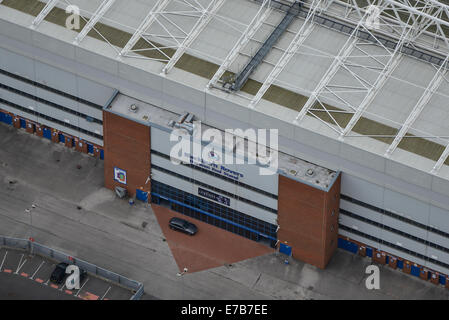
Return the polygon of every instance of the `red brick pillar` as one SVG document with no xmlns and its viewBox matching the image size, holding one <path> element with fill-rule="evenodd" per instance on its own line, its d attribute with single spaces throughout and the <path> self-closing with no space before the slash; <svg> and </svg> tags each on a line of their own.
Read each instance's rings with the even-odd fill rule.
<svg viewBox="0 0 449 320">
<path fill-rule="evenodd" d="M 283 175 L 279 175 L 278 214 L 278 222 L 280 227 L 277 235 L 280 242 L 288 243 L 292 248 L 292 256 L 297 259 L 324 269 L 338 246 L 338 221 L 339 209 L 341 176 L 338 177 L 328 192 L 300 182 Z"/>
<path fill-rule="evenodd" d="M 146 192 L 151 193 L 150 174 L 151 170 L 150 147 L 150 127 L 103 110 L 104 153 L 105 185 L 108 189 L 113 189 L 117 186 L 126 188 L 130 196 L 135 196 L 137 188 Z M 126 177 L 126 182 L 116 178 L 116 173 L 122 173 L 121 177 Z"/>
</svg>

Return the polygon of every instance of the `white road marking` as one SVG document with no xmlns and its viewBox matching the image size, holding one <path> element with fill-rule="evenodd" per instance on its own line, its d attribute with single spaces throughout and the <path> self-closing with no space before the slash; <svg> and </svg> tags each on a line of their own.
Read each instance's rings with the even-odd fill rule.
<svg viewBox="0 0 449 320">
<path fill-rule="evenodd" d="M 23 261 L 24 254 L 22 254 L 17 268 L 15 273 L 13 274 L 18 274 L 19 271 L 21 267 L 22 259 Z M 25 260 L 26 262 L 26 259 Z"/>
<path fill-rule="evenodd" d="M 6 257 L 8 253 L 8 252 L 7 250 L 2 261 L 2 264 L 0 266 L 0 272 L 2 270 Z"/>
<path fill-rule="evenodd" d="M 75 296 L 75 297 L 79 297 L 78 296 L 80 292 L 88 281 L 90 279 L 86 279 L 86 280 L 82 286 L 78 291 L 76 295 Z"/>
<path fill-rule="evenodd" d="M 102 297 L 101 300 L 103 300 L 108 293 L 110 291 L 111 287 L 109 287 L 106 292 Z"/>
<path fill-rule="evenodd" d="M 34 273 L 29 279 L 33 280 L 33 279 L 36 275 L 42 266 L 45 262 L 46 261 L 42 261 L 40 265 L 36 271 Z"/>
</svg>

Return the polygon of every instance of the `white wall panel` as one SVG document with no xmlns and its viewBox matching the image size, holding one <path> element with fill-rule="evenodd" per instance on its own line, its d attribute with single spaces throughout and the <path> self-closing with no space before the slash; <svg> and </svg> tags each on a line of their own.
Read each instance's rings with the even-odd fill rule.
<svg viewBox="0 0 449 320">
<path fill-rule="evenodd" d="M 35 100 L 30 99 L 23 96 L 7 90 L 0 88 L 0 98 L 1 98 L 10 102 L 26 108 L 32 107 L 33 109 L 37 111 L 37 106 Z"/>
<path fill-rule="evenodd" d="M 182 175 L 186 177 L 191 178 L 209 185 L 214 186 L 224 191 L 231 193 L 236 196 L 250 200 L 273 209 L 277 211 L 277 200 L 271 197 L 266 196 L 252 190 L 238 186 L 238 185 L 200 171 L 192 169 L 184 165 L 175 165 L 169 160 L 154 154 L 151 157 L 153 164 Z"/>
<path fill-rule="evenodd" d="M 264 176 L 259 174 L 259 167 L 256 165 L 250 165 L 228 164 L 220 165 L 219 163 L 219 169 L 225 177 L 224 173 L 227 169 L 235 171 L 241 174 L 238 180 L 241 182 L 270 193 L 277 195 L 278 191 L 278 179 L 277 174 Z M 169 155 L 172 148 L 177 142 L 169 142 L 170 133 L 152 127 L 151 132 L 151 146 L 153 150 Z"/>
<path fill-rule="evenodd" d="M 207 188 L 193 184 L 184 180 L 170 175 L 160 171 L 156 169 L 152 169 L 152 179 L 166 184 L 172 186 L 176 188 L 208 200 L 214 202 L 223 206 L 223 204 L 202 196 L 198 194 L 198 189 L 199 187 L 217 194 L 221 194 L 219 192 L 211 190 Z M 277 224 L 276 221 L 277 215 L 259 208 L 253 206 L 249 204 L 230 198 L 230 204 L 229 208 L 239 211 L 243 213 L 272 224 Z M 221 196 L 229 198 L 226 194 Z"/>
<path fill-rule="evenodd" d="M 366 208 L 345 200 L 344 199 L 340 199 L 340 208 L 346 210 L 350 212 L 358 215 L 376 222 L 382 223 L 382 219 L 383 215 L 379 212 Z"/>
<path fill-rule="evenodd" d="M 430 210 L 430 205 L 421 201 L 391 190 L 385 188 L 384 201 L 385 201 L 384 208 L 389 211 L 396 213 L 405 217 L 424 224 L 427 224 L 428 222 Z"/>
<path fill-rule="evenodd" d="M 383 208 L 383 198 L 384 188 L 378 185 L 374 184 L 362 179 L 350 175 L 343 172 L 342 174 L 341 187 L 341 193 L 349 196 L 353 198 L 380 208 Z"/>
<path fill-rule="evenodd" d="M 76 96 L 77 94 L 77 80 L 75 75 L 66 71 L 53 67 L 47 64 L 36 61 L 35 65 L 36 75 L 36 81 L 45 85 L 64 92 Z"/>
<path fill-rule="evenodd" d="M 439 230 L 449 233 L 449 211 L 440 208 L 432 205 L 431 204 L 430 209 L 429 225 Z"/>
<path fill-rule="evenodd" d="M 12 73 L 22 76 L 31 80 L 35 80 L 34 61 L 31 59 L 2 48 L 0 48 L 0 68 Z"/>
<path fill-rule="evenodd" d="M 14 79 L 14 78 L 7 76 L 3 74 L 0 74 L 0 83 L 5 85 L 11 87 L 29 94 L 35 95 L 36 91 L 35 87 L 32 85 L 22 81 Z"/>
</svg>

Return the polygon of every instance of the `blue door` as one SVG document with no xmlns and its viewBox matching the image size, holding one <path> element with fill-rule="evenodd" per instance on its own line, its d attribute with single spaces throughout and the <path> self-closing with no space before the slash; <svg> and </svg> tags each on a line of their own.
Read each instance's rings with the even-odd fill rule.
<svg viewBox="0 0 449 320">
<path fill-rule="evenodd" d="M 5 120 L 5 113 L 1 112 L 0 113 L 0 122 L 5 122 L 4 118 Z"/>
<path fill-rule="evenodd" d="M 148 192 L 145 192 L 139 189 L 136 189 L 136 199 L 137 199 L 144 202 L 148 202 Z"/>
<path fill-rule="evenodd" d="M 59 133 L 58 136 L 59 138 L 59 142 L 64 143 L 65 143 L 65 136 L 63 134 Z"/>
<path fill-rule="evenodd" d="M 411 274 L 417 277 L 421 276 L 420 275 L 420 268 L 413 265 L 411 267 Z"/>
<path fill-rule="evenodd" d="M 89 144 L 87 144 L 88 153 L 91 154 L 93 154 L 94 153 L 94 149 L 93 145 Z"/>
<path fill-rule="evenodd" d="M 26 130 L 26 121 L 24 119 L 20 119 L 20 122 L 21 128 L 25 128 Z"/>
<path fill-rule="evenodd" d="M 104 150 L 100 150 L 100 159 L 102 159 L 103 161 L 104 157 Z"/>
<path fill-rule="evenodd" d="M 12 116 L 8 114 L 4 114 L 4 119 L 3 123 L 4 122 L 7 124 L 12 125 L 13 121 L 13 120 Z"/>
<path fill-rule="evenodd" d="M 47 128 L 43 128 L 43 137 L 48 139 L 51 140 L 52 136 L 51 129 Z"/>
<path fill-rule="evenodd" d="M 283 243 L 280 243 L 280 246 L 279 251 L 284 254 L 288 256 L 291 256 L 292 251 L 292 247 L 289 246 Z"/>
</svg>

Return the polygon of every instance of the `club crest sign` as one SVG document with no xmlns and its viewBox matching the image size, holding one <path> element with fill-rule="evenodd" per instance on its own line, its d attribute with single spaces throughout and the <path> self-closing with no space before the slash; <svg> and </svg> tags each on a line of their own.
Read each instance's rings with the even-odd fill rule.
<svg viewBox="0 0 449 320">
<path fill-rule="evenodd" d="M 116 167 L 114 169 L 114 180 L 122 184 L 127 184 L 127 176 L 126 171 Z"/>
</svg>

